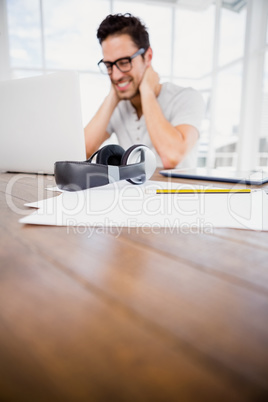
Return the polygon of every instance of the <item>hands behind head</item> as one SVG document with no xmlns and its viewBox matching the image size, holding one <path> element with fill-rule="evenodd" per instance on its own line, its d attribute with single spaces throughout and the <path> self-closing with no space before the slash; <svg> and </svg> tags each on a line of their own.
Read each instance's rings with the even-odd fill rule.
<svg viewBox="0 0 268 402">
<path fill-rule="evenodd" d="M 142 94 L 147 91 L 152 91 L 157 98 L 159 94 L 161 89 L 160 79 L 158 74 L 153 68 L 150 64 L 146 69 L 143 76 L 142 80 L 140 84 L 140 90 L 141 94 Z"/>
<path fill-rule="evenodd" d="M 140 95 L 144 95 L 148 93 L 153 93 L 156 98 L 159 94 L 161 89 L 160 78 L 158 74 L 153 68 L 151 64 L 149 64 L 145 69 L 145 70 L 140 83 L 139 86 Z M 108 97 L 115 108 L 120 101 L 121 100 L 117 93 L 117 92 L 114 86 L 113 82 L 111 82 L 110 93 L 109 91 Z"/>
</svg>

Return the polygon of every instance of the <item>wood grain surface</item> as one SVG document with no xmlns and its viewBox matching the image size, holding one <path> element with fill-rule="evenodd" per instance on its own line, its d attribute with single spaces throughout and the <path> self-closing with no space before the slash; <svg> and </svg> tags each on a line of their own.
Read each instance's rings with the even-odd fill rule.
<svg viewBox="0 0 268 402">
<path fill-rule="evenodd" d="M 0 178 L 0 361 L 0 402 L 15 401 L 90 401 L 265 401 L 268 393 L 268 233 L 233 229 L 214 229 L 212 233 L 158 229 L 124 228 L 120 230 L 100 228 L 76 228 L 23 225 L 18 220 L 32 211 L 23 204 L 57 195 L 45 188 L 55 185 L 53 176 L 1 173 Z M 154 180 L 165 180 L 156 172 Z"/>
</svg>

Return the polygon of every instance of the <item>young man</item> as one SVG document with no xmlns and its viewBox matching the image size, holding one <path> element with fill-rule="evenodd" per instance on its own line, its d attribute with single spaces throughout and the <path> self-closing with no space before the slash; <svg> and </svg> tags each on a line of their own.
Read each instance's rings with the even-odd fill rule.
<svg viewBox="0 0 268 402">
<path fill-rule="evenodd" d="M 100 25 L 96 35 L 102 47 L 103 59 L 99 62 L 99 66 L 104 73 L 109 74 L 111 85 L 110 92 L 95 115 L 85 128 L 85 135 L 87 155 L 89 156 L 98 149 L 101 145 L 112 133 L 116 133 L 120 145 L 125 149 L 135 144 L 143 144 L 148 146 L 156 153 L 158 165 L 167 169 L 176 167 L 176 165 L 194 167 L 196 163 L 194 150 L 199 136 L 199 126 L 203 116 L 204 103 L 200 94 L 193 89 L 179 87 L 170 83 L 160 84 L 159 77 L 152 67 L 152 61 L 153 53 L 150 45 L 148 32 L 139 19 L 129 14 L 108 15 Z"/>
</svg>

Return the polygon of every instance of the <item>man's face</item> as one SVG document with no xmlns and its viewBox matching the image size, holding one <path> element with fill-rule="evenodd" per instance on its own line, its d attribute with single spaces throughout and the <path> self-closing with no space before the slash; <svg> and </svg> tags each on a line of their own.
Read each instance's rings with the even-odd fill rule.
<svg viewBox="0 0 268 402">
<path fill-rule="evenodd" d="M 146 62 L 140 54 L 131 61 L 132 69 L 128 72 L 122 72 L 113 64 L 112 72 L 110 76 L 111 81 L 119 98 L 122 99 L 131 99 L 139 94 L 139 86 L 146 68 Z M 118 59 L 125 57 L 129 57 L 139 50 L 128 34 L 124 34 L 116 36 L 112 35 L 108 36 L 102 43 L 103 60 L 106 61 L 113 62 Z"/>
</svg>

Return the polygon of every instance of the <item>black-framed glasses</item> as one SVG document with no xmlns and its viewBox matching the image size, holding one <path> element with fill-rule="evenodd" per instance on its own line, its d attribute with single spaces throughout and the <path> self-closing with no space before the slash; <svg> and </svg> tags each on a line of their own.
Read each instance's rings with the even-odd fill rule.
<svg viewBox="0 0 268 402">
<path fill-rule="evenodd" d="M 125 57 L 121 58 L 118 59 L 113 62 L 105 61 L 103 59 L 98 62 L 98 65 L 102 73 L 111 75 L 112 74 L 112 70 L 114 65 L 123 73 L 128 72 L 132 69 L 132 60 L 139 55 L 141 55 L 145 53 L 145 49 L 144 48 L 140 48 L 136 53 L 129 57 Z"/>
</svg>

